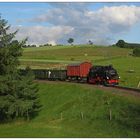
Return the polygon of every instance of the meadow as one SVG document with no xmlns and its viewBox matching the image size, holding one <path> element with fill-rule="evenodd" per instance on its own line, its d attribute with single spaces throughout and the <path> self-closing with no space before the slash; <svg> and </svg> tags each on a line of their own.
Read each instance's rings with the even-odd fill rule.
<svg viewBox="0 0 140 140">
<path fill-rule="evenodd" d="M 16 119 L 15 121 L 2 124 L 0 124 L 0 137 L 36 137 L 34 138 L 41 137 L 39 138 L 45 137 L 50 138 L 54 137 L 69 138 L 110 138 L 129 138 L 133 137 L 136 138 L 140 137 L 140 120 L 139 116 L 140 108 L 140 102 L 139 100 L 140 96 L 135 96 L 125 92 L 118 90 L 113 89 L 111 90 L 106 90 L 97 86 L 81 84 L 70 83 L 55 81 L 56 82 L 39 81 L 39 90 L 38 95 L 42 106 L 41 110 L 37 116 L 29 121 L 26 121 L 22 119 Z M 132 57 L 132 49 L 125 49 L 114 47 L 90 46 L 81 46 L 58 46 L 35 48 L 29 48 L 23 49 L 23 55 L 20 59 L 20 68 L 24 68 L 29 65 L 32 68 L 42 68 L 65 69 L 66 66 L 71 63 L 75 63 L 85 61 L 90 61 L 94 65 L 108 65 L 112 64 L 117 70 L 119 74 L 120 78 L 120 85 L 132 87 L 137 87 L 140 77 L 139 73 L 140 67 L 139 63 L 140 61 L 140 57 Z"/>
<path fill-rule="evenodd" d="M 94 46 L 84 45 L 78 46 L 53 46 L 49 47 L 33 48 L 27 48 L 23 50 L 23 55 L 20 59 L 21 64 L 20 66 L 21 68 L 25 68 L 26 66 L 30 66 L 31 68 L 35 68 L 39 69 L 43 68 L 48 69 L 48 68 L 55 69 L 65 69 L 67 65 L 71 63 L 75 63 L 84 61 L 88 61 L 92 62 L 93 65 L 113 65 L 117 70 L 121 78 L 120 81 L 120 85 L 132 87 L 137 87 L 140 80 L 140 73 L 139 75 L 140 67 L 140 58 L 138 57 L 134 57 L 130 54 L 132 54 L 132 49 L 131 49 L 112 47 Z"/>
<path fill-rule="evenodd" d="M 140 132 L 139 134 L 140 126 L 140 122 L 139 118 L 140 106 L 139 97 L 138 97 L 115 90 L 108 91 L 99 89 L 90 85 L 79 84 L 58 82 L 39 82 L 39 91 L 38 95 L 39 95 L 42 106 L 41 110 L 36 117 L 29 121 L 25 121 L 20 119 L 13 122 L 6 123 L 4 124 L 0 124 L 0 137 L 45 137 L 72 137 L 70 138 L 77 137 L 81 138 L 100 137 L 112 137 L 112 138 L 116 137 L 118 138 L 123 137 L 127 138 L 128 137 L 140 137 Z M 109 115 L 111 110 L 111 116 Z"/>
<path fill-rule="evenodd" d="M 23 57 L 20 58 L 27 59 L 37 59 L 45 60 L 43 59 L 52 60 L 63 60 L 82 61 L 87 60 L 92 61 L 98 59 L 109 57 L 113 57 L 126 56 L 129 54 L 127 53 L 131 53 L 131 49 L 123 49 L 115 47 L 107 47 L 97 46 L 99 47 L 93 46 L 71 46 L 63 47 L 54 46 L 50 47 L 34 48 L 28 49 L 30 48 L 24 49 L 23 53 Z"/>
</svg>

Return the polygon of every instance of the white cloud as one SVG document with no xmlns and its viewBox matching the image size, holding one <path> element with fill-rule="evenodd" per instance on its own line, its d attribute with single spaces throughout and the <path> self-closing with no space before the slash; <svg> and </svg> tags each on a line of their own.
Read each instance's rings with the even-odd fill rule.
<svg viewBox="0 0 140 140">
<path fill-rule="evenodd" d="M 37 22 L 35 23 L 45 22 L 50 24 L 53 26 L 49 27 L 36 26 L 30 27 L 24 27 L 20 28 L 20 32 L 18 33 L 18 37 L 23 37 L 21 36 L 26 35 L 30 37 L 30 42 L 39 44 L 40 43 L 45 43 L 48 41 L 55 42 L 63 42 L 69 38 L 69 37 L 73 37 L 77 43 L 86 43 L 89 39 L 94 41 L 94 43 L 99 44 L 108 44 L 112 41 L 111 40 L 115 38 L 115 35 L 127 33 L 132 28 L 134 24 L 140 21 L 140 7 L 132 6 L 121 5 L 121 6 L 104 7 L 96 11 L 89 10 L 87 4 L 81 3 L 65 3 L 57 4 L 52 3 L 52 8 L 47 11 L 47 13 L 38 16 L 30 20 L 30 22 Z"/>
<path fill-rule="evenodd" d="M 35 26 L 27 27 L 19 26 L 17 27 L 12 27 L 12 30 L 20 29 L 19 30 L 16 36 L 17 39 L 22 40 L 24 38 L 28 37 L 28 43 L 31 44 L 35 44 L 39 45 L 40 44 L 51 43 L 55 44 L 57 41 L 58 40 L 68 34 L 73 30 L 73 28 L 68 26 L 54 26 L 50 27 L 40 26 Z"/>
<path fill-rule="evenodd" d="M 95 22 L 100 23 L 105 27 L 109 29 L 107 30 L 110 30 L 110 32 L 114 33 L 114 31 L 118 32 L 127 30 L 133 26 L 136 22 L 140 21 L 140 7 L 132 6 L 115 6 L 113 7 L 105 7 L 95 12 L 91 11 L 87 12 L 87 16 L 92 20 Z"/>
</svg>

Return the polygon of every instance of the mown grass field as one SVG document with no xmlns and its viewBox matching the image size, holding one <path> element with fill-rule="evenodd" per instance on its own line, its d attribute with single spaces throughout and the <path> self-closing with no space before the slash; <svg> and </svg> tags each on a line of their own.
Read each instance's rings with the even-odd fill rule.
<svg viewBox="0 0 140 140">
<path fill-rule="evenodd" d="M 61 69 L 65 69 L 66 65 L 70 63 L 75 63 L 83 61 L 90 61 L 95 65 L 105 65 L 112 64 L 117 70 L 121 78 L 120 81 L 120 85 L 132 87 L 137 87 L 140 80 L 140 73 L 139 75 L 140 67 L 140 58 L 138 57 L 134 57 L 130 55 L 132 53 L 132 49 L 126 49 L 114 47 L 91 46 L 90 46 L 83 45 L 81 46 L 64 46 L 48 47 L 34 48 L 30 48 L 24 49 L 23 54 L 24 55 L 20 58 L 21 64 L 20 68 L 24 68 L 28 65 L 32 68 L 43 68 L 47 69 L 48 68 Z M 133 73 L 130 72 L 133 70 Z"/>
<path fill-rule="evenodd" d="M 39 95 L 42 106 L 43 105 L 41 110 L 38 116 L 28 122 L 23 120 L 17 120 L 14 122 L 4 124 L 0 124 L 0 137 L 83 137 L 87 138 L 92 137 L 118 137 L 116 138 L 125 137 L 140 137 L 140 117 L 139 119 L 140 105 L 139 98 L 129 94 L 125 94 L 116 90 L 107 91 L 103 91 L 94 87 L 90 85 L 78 84 L 71 83 L 51 82 L 43 83 L 39 83 Z M 112 118 L 110 121 L 110 109 L 112 114 L 111 116 Z"/>
</svg>

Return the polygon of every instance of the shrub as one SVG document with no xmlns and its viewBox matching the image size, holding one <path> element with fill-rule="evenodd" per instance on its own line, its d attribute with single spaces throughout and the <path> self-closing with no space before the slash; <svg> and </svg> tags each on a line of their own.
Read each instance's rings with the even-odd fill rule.
<svg viewBox="0 0 140 140">
<path fill-rule="evenodd" d="M 139 57 L 140 57 L 140 48 L 135 48 L 133 51 L 133 55 Z"/>
</svg>

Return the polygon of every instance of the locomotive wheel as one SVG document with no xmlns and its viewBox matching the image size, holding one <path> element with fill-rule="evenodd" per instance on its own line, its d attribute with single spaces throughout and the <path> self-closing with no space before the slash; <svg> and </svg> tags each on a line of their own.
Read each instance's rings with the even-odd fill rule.
<svg viewBox="0 0 140 140">
<path fill-rule="evenodd" d="M 105 80 L 103 83 L 104 86 L 108 86 L 108 84 Z"/>
</svg>

